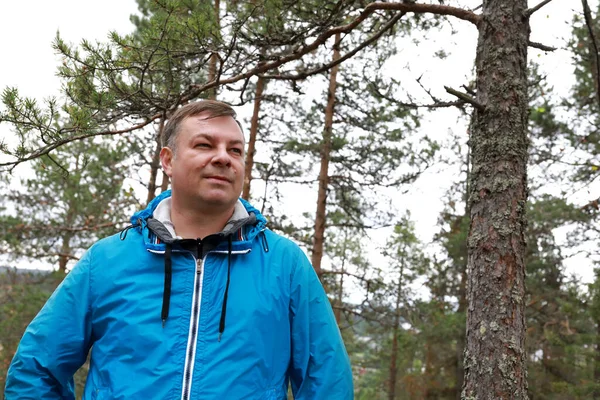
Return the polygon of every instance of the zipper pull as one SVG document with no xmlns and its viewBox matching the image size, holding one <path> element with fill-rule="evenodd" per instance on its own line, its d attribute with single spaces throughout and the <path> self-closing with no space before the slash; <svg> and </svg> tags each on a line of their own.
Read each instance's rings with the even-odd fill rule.
<svg viewBox="0 0 600 400">
<path fill-rule="evenodd" d="M 198 259 L 197 261 L 196 259 L 196 272 L 199 276 L 201 274 L 202 266 L 202 260 Z"/>
</svg>

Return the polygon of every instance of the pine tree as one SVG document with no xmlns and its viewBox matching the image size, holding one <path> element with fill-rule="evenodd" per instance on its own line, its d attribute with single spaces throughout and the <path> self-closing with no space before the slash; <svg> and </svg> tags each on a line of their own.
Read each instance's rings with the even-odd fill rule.
<svg viewBox="0 0 600 400">
<path fill-rule="evenodd" d="M 72 142 L 57 150 L 50 156 L 45 156 L 36 160 L 33 166 L 34 176 L 22 182 L 22 188 L 7 192 L 4 198 L 6 210 L 0 217 L 4 229 L 0 238 L 2 253 L 14 259 L 44 260 L 56 265 L 62 273 L 66 273 L 68 261 L 79 259 L 82 252 L 98 239 L 111 234 L 128 221 L 127 213 L 135 202 L 133 196 L 122 187 L 127 171 L 122 162 L 126 156 L 124 144 L 110 141 L 87 141 Z"/>
</svg>

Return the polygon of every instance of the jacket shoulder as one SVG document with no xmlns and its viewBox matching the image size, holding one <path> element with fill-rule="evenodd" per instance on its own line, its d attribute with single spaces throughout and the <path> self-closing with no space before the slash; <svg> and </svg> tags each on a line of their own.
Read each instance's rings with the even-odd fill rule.
<svg viewBox="0 0 600 400">
<path fill-rule="evenodd" d="M 274 232 L 268 229 L 265 229 L 264 234 L 269 253 L 270 251 L 275 256 L 281 257 L 287 262 L 284 264 L 291 266 L 293 270 L 298 267 L 309 267 L 312 269 L 309 259 L 305 251 L 293 240 L 283 235 Z"/>
<path fill-rule="evenodd" d="M 103 270 L 106 266 L 105 263 L 108 259 L 113 260 L 125 260 L 134 258 L 137 255 L 142 254 L 147 252 L 141 239 L 141 233 L 131 229 L 124 239 L 120 232 L 111 235 L 98 240 L 89 248 L 85 255 L 89 262 L 92 269 L 98 264 L 102 264 Z"/>
<path fill-rule="evenodd" d="M 269 229 L 264 229 L 265 238 L 269 247 L 276 250 L 281 249 L 287 251 L 292 251 L 302 253 L 304 254 L 304 252 L 301 248 L 296 242 L 289 238 L 283 235 L 274 232 Z"/>
</svg>

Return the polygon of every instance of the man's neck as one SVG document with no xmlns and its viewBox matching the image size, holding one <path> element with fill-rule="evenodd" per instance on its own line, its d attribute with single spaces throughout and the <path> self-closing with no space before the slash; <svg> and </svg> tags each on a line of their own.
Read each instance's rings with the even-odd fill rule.
<svg viewBox="0 0 600 400">
<path fill-rule="evenodd" d="M 174 202 L 172 202 L 170 216 L 177 235 L 183 238 L 191 238 L 195 239 L 200 238 L 204 238 L 209 235 L 221 232 L 233 214 L 234 207 L 224 211 L 206 210 L 191 209 L 186 207 L 179 206 Z"/>
</svg>

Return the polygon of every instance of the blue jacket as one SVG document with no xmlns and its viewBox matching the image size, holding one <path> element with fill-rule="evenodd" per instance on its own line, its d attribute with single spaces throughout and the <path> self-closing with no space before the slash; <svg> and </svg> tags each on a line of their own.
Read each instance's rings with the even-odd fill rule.
<svg viewBox="0 0 600 400">
<path fill-rule="evenodd" d="M 26 330 L 8 372 L 5 399 L 74 399 L 73 375 L 92 352 L 84 399 L 248 399 L 285 400 L 289 381 L 296 399 L 353 399 L 352 376 L 349 361 L 327 297 L 305 254 L 293 242 L 266 229 L 264 217 L 248 203 L 241 201 L 243 218 L 228 224 L 229 229 L 207 241 L 177 240 L 153 216 L 156 206 L 171 195 L 166 191 L 132 217 L 133 229 L 101 240 L 91 247 L 64 280 Z"/>
</svg>

